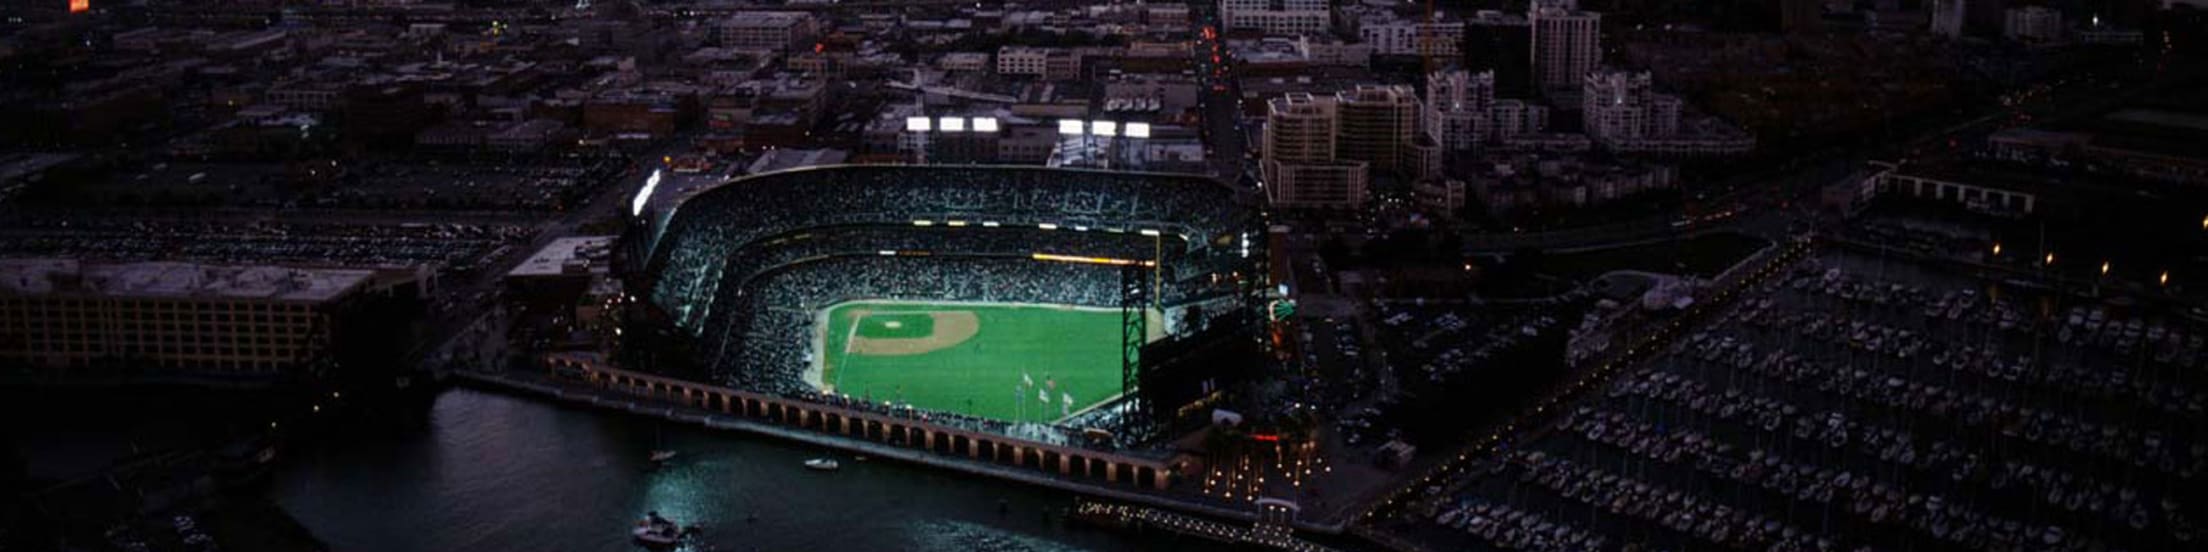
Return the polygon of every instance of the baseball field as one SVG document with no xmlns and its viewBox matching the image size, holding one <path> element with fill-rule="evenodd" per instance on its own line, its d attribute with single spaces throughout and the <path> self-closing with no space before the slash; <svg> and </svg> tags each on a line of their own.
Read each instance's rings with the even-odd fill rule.
<svg viewBox="0 0 2208 552">
<path fill-rule="evenodd" d="M 1049 422 L 1118 396 L 1120 392 L 1120 314 L 1118 310 L 1047 305 L 932 303 L 864 301 L 844 303 L 826 309 L 816 337 L 818 380 L 824 390 L 873 401 L 908 404 L 917 409 L 954 412 L 999 420 Z"/>
</svg>

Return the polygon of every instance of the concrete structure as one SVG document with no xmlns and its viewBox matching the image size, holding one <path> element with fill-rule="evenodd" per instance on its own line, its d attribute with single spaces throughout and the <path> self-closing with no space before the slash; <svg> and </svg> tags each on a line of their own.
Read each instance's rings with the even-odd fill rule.
<svg viewBox="0 0 2208 552">
<path fill-rule="evenodd" d="M 880 408 L 860 400 L 838 404 L 794 399 L 635 372 L 611 367 L 593 355 L 557 354 L 545 358 L 546 371 L 555 379 L 622 394 L 751 419 L 770 424 L 858 440 L 884 443 L 913 451 L 1017 468 L 1026 468 L 1073 479 L 1143 489 L 1165 489 L 1174 481 L 1170 458 L 1138 456 L 1125 451 L 1088 448 L 1069 442 L 1054 443 L 1035 437 L 1020 437 L 952 425 L 953 419 L 933 420 L 906 409 Z"/>
<path fill-rule="evenodd" d="M 952 52 L 944 54 L 938 59 L 937 66 L 944 71 L 957 72 L 982 72 L 990 69 L 992 57 L 988 52 Z"/>
<path fill-rule="evenodd" d="M 1338 117 L 1337 108 L 1332 98 L 1317 97 L 1307 93 L 1291 93 L 1270 101 L 1262 139 L 1261 175 L 1268 198 L 1274 205 L 1287 208 L 1351 208 L 1364 204 L 1368 194 L 1367 163 L 1340 160 L 1337 154 Z"/>
<path fill-rule="evenodd" d="M 223 266 L 168 262 L 100 263 L 50 259 L 0 260 L 0 362 L 18 363 L 35 371 L 49 370 L 63 377 L 104 366 L 169 375 L 251 379 L 291 378 L 316 375 L 338 332 L 349 330 L 347 313 L 354 300 L 378 286 L 376 271 L 255 266 Z"/>
<path fill-rule="evenodd" d="M 1582 116 L 1586 133 L 1595 140 L 1609 145 L 1669 135 L 1677 131 L 1680 103 L 1676 97 L 1655 94 L 1650 73 L 1605 72 L 1586 75 L 1584 79 Z"/>
<path fill-rule="evenodd" d="M 1919 174 L 1907 174 L 1889 164 L 1865 176 L 1860 182 L 1867 195 L 1895 194 L 1918 199 L 1957 204 L 1973 212 L 2006 216 L 2019 216 L 2032 214 L 2040 210 L 2040 195 L 2018 186 L 1999 186 L 1965 182 L 1957 179 Z"/>
<path fill-rule="evenodd" d="M 1527 136 L 1546 135 L 1548 108 L 1513 99 L 1499 99 L 1496 92 L 1497 79 L 1493 71 L 1472 72 L 1461 70 L 1447 70 L 1428 74 L 1428 95 L 1425 101 L 1427 132 L 1447 152 L 1470 152 L 1493 146 L 1510 147 Z M 1531 145 L 1538 149 L 1555 149 L 1546 145 L 1554 139 Z"/>
<path fill-rule="evenodd" d="M 1427 78 L 1426 119 L 1429 124 L 1428 133 L 1448 151 L 1457 152 L 1475 150 L 1491 121 L 1489 109 L 1494 103 L 1494 72 L 1487 71 L 1476 74 L 1462 70 L 1449 70 L 1429 74 Z"/>
<path fill-rule="evenodd" d="M 745 11 L 734 13 L 711 26 L 712 40 L 720 45 L 741 48 L 753 48 L 780 51 L 807 50 L 816 36 L 818 24 L 811 15 L 803 12 L 761 11 Z"/>
<path fill-rule="evenodd" d="M 1743 131 L 1711 119 L 1701 119 L 1690 123 L 1682 118 L 1682 101 L 1674 96 L 1655 93 L 1649 73 L 1599 72 L 1585 76 L 1582 92 L 1582 114 L 1585 133 L 1593 143 L 1610 151 L 1681 156 L 1722 155 L 1744 153 L 1754 148 L 1754 139 Z"/>
<path fill-rule="evenodd" d="M 1336 155 L 1343 160 L 1367 163 L 1371 168 L 1388 170 L 1410 182 L 1431 177 L 1439 173 L 1439 145 L 1427 134 L 1420 131 L 1423 111 L 1415 91 L 1408 85 L 1360 85 L 1354 89 L 1337 93 L 1335 100 L 1338 119 Z"/>
<path fill-rule="evenodd" d="M 1003 75 L 1044 76 L 1047 71 L 1051 49 L 1025 46 L 1003 46 L 996 55 L 996 71 Z"/>
<path fill-rule="evenodd" d="M 2006 10 L 2003 28 L 2003 36 L 2009 39 L 2026 42 L 2053 42 L 2061 39 L 2064 29 L 2063 18 L 2060 12 L 2041 6 L 2028 6 Z"/>
<path fill-rule="evenodd" d="M 1596 70 L 1601 62 L 1599 14 L 1579 11 L 1574 0 L 1536 0 L 1529 13 L 1532 41 L 1532 68 L 1535 86 L 1543 89 L 1576 87 L 1583 76 Z"/>
<path fill-rule="evenodd" d="M 1415 55 L 1442 58 L 1459 57 L 1465 34 L 1465 23 L 1457 21 L 1438 21 L 1434 22 L 1394 20 L 1393 21 L 1365 22 L 1358 30 L 1358 35 L 1363 42 L 1372 46 L 1374 54 L 1387 55 Z"/>
<path fill-rule="evenodd" d="M 1964 29 L 1967 6 L 1965 0 L 1930 0 L 1927 4 L 1927 8 L 1930 12 L 1930 30 L 1933 34 L 1953 39 L 1961 37 Z"/>
<path fill-rule="evenodd" d="M 1331 20 L 1331 13 L 1328 0 L 1220 0 L 1220 9 L 1223 31 L 1258 31 L 1265 34 L 1288 35 L 1321 34 L 1328 30 Z"/>
<path fill-rule="evenodd" d="M 1541 207 L 1579 207 L 1606 203 L 1642 193 L 1676 186 L 1676 171 L 1673 167 L 1633 162 L 1598 162 L 1539 154 L 1513 154 L 1504 156 L 1482 157 L 1480 170 L 1472 176 L 1471 188 L 1491 213 L 1500 216 L 1523 210 Z"/>
</svg>

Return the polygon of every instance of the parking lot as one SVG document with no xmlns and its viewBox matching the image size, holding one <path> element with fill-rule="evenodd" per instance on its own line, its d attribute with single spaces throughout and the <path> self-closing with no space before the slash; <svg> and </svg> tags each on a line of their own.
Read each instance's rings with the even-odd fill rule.
<svg viewBox="0 0 2208 552">
<path fill-rule="evenodd" d="M 96 218 L 82 217 L 63 225 L 31 222 L 0 230 L 0 257 L 58 257 L 121 260 L 164 260 L 246 264 L 291 263 L 307 265 L 370 266 L 434 265 L 461 272 L 478 269 L 480 264 L 530 236 L 532 227 L 506 224 L 427 223 L 379 225 L 330 224 L 161 222 L 127 221 L 119 217 Z"/>
<path fill-rule="evenodd" d="M 1706 327 L 1680 338 L 1665 354 L 1614 379 L 1606 390 L 1581 401 L 1556 425 L 1529 433 L 1464 477 L 1426 490 L 1426 509 L 1401 532 L 1438 549 L 1617 550 L 1634 543 L 1657 549 L 1876 550 L 2177 550 L 2200 548 L 2199 505 L 2182 489 L 2195 488 L 2208 455 L 2202 394 L 2202 324 L 2138 302 L 2063 295 L 2028 282 L 1993 282 L 1904 261 L 1827 250 L 1754 288 Z"/>
</svg>

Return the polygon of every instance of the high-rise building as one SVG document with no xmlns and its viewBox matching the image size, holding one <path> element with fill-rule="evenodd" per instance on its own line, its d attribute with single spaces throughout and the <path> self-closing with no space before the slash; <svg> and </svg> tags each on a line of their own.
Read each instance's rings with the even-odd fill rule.
<svg viewBox="0 0 2208 552">
<path fill-rule="evenodd" d="M 1582 115 L 1586 134 L 1595 141 L 1607 143 L 1641 139 L 1670 134 L 1677 127 L 1679 102 L 1676 98 L 1655 94 L 1650 73 L 1601 72 L 1587 75 L 1584 79 Z"/>
<path fill-rule="evenodd" d="M 1930 29 L 1932 33 L 1952 39 L 1961 37 L 1964 29 L 1965 17 L 1967 6 L 1966 0 L 1931 0 L 1926 4 L 1930 12 Z"/>
<path fill-rule="evenodd" d="M 1497 94 L 1510 97 L 1529 97 L 1532 91 L 1532 34 L 1528 20 L 1523 15 L 1494 11 L 1482 11 L 1464 21 L 1464 45 L 1460 50 L 1462 67 L 1472 72 L 1494 72 Z"/>
<path fill-rule="evenodd" d="M 1496 74 L 1491 71 L 1474 72 L 1453 69 L 1430 73 L 1427 80 L 1426 113 L 1427 135 L 1447 152 L 1477 151 L 1492 145 L 1507 143 L 1520 136 L 1546 132 L 1548 109 L 1519 100 L 1499 98 Z"/>
<path fill-rule="evenodd" d="M 1601 60 L 1600 41 L 1600 14 L 1578 11 L 1574 0 L 1536 0 L 1528 17 L 1531 28 L 1532 41 L 1531 64 L 1537 86 L 1542 89 L 1567 88 L 1577 87 L 1583 77 L 1597 68 Z"/>
<path fill-rule="evenodd" d="M 2003 30 L 2004 37 L 2013 40 L 2031 42 L 2048 42 L 2060 39 L 2064 30 L 2062 16 L 2060 12 L 2041 6 L 2029 6 L 2007 10 Z"/>
<path fill-rule="evenodd" d="M 1220 0 L 1221 25 L 1226 31 L 1253 30 L 1276 35 L 1297 35 L 1322 33 L 1329 29 L 1332 14 L 1327 0 Z"/>
<path fill-rule="evenodd" d="M 1339 120 L 1334 99 L 1298 92 L 1270 100 L 1262 140 L 1261 174 L 1269 200 L 1276 206 L 1287 208 L 1353 208 L 1364 204 L 1368 193 L 1367 163 L 1341 160 L 1337 157 Z"/>
<path fill-rule="evenodd" d="M 1426 160 L 1428 155 L 1418 150 L 1423 143 L 1428 147 L 1436 146 L 1429 137 L 1419 132 L 1422 113 L 1419 100 L 1411 86 L 1405 85 L 1359 85 L 1355 89 L 1337 93 L 1335 100 L 1339 120 L 1337 154 L 1340 159 L 1365 162 L 1372 167 L 1390 170 L 1399 177 L 1413 181 L 1434 176 L 1424 165 L 1433 164 L 1438 170 L 1438 160 Z"/>
<path fill-rule="evenodd" d="M 1682 101 L 1677 97 L 1655 92 L 1650 74 L 1606 71 L 1586 75 L 1582 90 L 1582 113 L 1585 135 L 1596 144 L 1610 151 L 1685 156 L 1716 155 L 1742 153 L 1754 148 L 1753 136 L 1710 119 L 1691 126 L 1682 122 Z"/>
<path fill-rule="evenodd" d="M 1426 117 L 1430 124 L 1428 134 L 1448 151 L 1468 151 L 1476 149 L 1490 122 L 1489 110 L 1495 99 L 1495 74 L 1491 71 L 1484 71 L 1477 74 L 1462 70 L 1446 70 L 1430 74 L 1427 80 Z"/>
</svg>

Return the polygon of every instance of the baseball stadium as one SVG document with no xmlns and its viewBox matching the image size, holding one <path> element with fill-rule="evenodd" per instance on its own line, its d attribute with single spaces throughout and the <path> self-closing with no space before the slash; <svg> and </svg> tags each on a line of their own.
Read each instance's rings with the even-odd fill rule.
<svg viewBox="0 0 2208 552">
<path fill-rule="evenodd" d="M 1246 304 L 1252 289 L 1262 289 L 1262 221 L 1250 193 L 1198 176 L 1015 167 L 836 166 L 751 175 L 690 193 L 646 219 L 640 251 L 642 274 L 630 288 L 683 344 L 686 358 L 669 360 L 721 385 L 783 396 L 882 405 L 999 424 L 1101 427 L 1141 395 L 1130 368 L 1143 343 L 1199 329 Z"/>
</svg>

